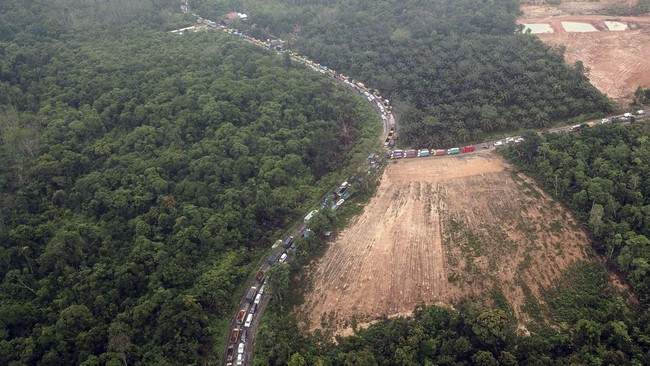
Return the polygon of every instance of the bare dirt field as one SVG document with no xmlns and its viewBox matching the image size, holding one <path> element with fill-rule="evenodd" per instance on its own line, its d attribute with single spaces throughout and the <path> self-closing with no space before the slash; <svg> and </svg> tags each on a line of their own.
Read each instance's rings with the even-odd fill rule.
<svg viewBox="0 0 650 366">
<path fill-rule="evenodd" d="M 548 24 L 554 32 L 536 35 L 545 43 L 555 46 L 563 45 L 566 47 L 565 56 L 566 61 L 571 64 L 581 60 L 588 70 L 587 75 L 594 86 L 620 104 L 624 105 L 632 101 L 634 92 L 639 86 L 650 89 L 650 16 L 621 17 L 617 16 L 594 15 L 594 13 L 610 6 L 635 6 L 637 1 L 623 0 L 602 0 L 595 2 L 564 2 L 556 6 L 523 4 L 521 8 L 523 16 L 517 21 L 522 24 Z M 598 31 L 585 33 L 566 32 L 562 22 L 578 22 L 593 26 Z M 611 22 L 621 23 L 627 26 L 627 30 L 611 30 Z"/>
<path fill-rule="evenodd" d="M 296 311 L 308 331 L 320 328 L 344 333 L 352 325 L 364 323 L 386 316 L 407 315 L 420 303 L 450 306 L 467 297 L 489 305 L 506 300 L 521 324 L 525 325 L 535 315 L 531 304 L 540 304 L 540 291 L 552 284 L 566 267 L 576 262 L 592 258 L 586 236 L 576 225 L 569 213 L 539 190 L 525 177 L 512 174 L 502 159 L 485 150 L 480 153 L 455 156 L 402 160 L 388 165 L 375 195 L 360 214 L 329 246 L 322 258 L 308 268 L 307 272 L 310 288 L 306 291 L 304 304 Z"/>
</svg>

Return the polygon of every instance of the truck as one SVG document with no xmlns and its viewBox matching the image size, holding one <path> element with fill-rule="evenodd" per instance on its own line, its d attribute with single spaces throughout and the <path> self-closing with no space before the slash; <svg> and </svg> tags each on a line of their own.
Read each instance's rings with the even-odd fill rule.
<svg viewBox="0 0 650 366">
<path fill-rule="evenodd" d="M 309 223 L 309 222 L 313 217 L 317 212 L 318 214 L 318 210 L 311 210 L 304 218 L 304 222 L 305 224 Z"/>
<path fill-rule="evenodd" d="M 384 142 L 384 145 L 385 147 L 389 146 L 391 139 L 390 137 L 387 137 Z"/>
<path fill-rule="evenodd" d="M 570 131 L 573 132 L 579 132 L 581 130 L 581 126 L 579 125 L 574 125 L 570 127 Z"/>
<path fill-rule="evenodd" d="M 408 158 L 412 158 L 417 157 L 417 153 L 416 150 L 412 150 L 406 150 L 405 153 L 405 157 Z"/>
<path fill-rule="evenodd" d="M 447 149 L 447 155 L 458 154 L 460 153 L 460 148 L 457 147 L 453 148 Z"/>
<path fill-rule="evenodd" d="M 236 328 L 231 331 L 230 339 L 230 343 L 236 343 L 239 337 L 240 329 L 238 328 Z"/>
<path fill-rule="evenodd" d="M 445 153 L 447 152 L 443 149 L 435 149 L 434 151 L 434 155 L 438 156 L 443 155 L 447 154 Z"/>
<path fill-rule="evenodd" d="M 403 154 L 403 150 L 395 150 L 392 152 L 391 159 L 395 159 L 402 158 L 404 153 Z"/>
<path fill-rule="evenodd" d="M 262 294 L 257 294 L 256 298 L 255 296 L 254 304 L 257 305 L 260 303 L 262 296 Z"/>
<path fill-rule="evenodd" d="M 290 248 L 294 240 L 293 236 L 289 236 L 284 239 L 283 244 L 284 248 Z"/>
<path fill-rule="evenodd" d="M 475 151 L 475 146 L 464 146 L 466 147 L 462 147 L 461 149 L 463 153 L 466 153 Z"/>
<path fill-rule="evenodd" d="M 267 262 L 269 265 L 273 265 L 278 258 L 280 256 L 277 254 L 273 254 L 267 260 Z"/>
<path fill-rule="evenodd" d="M 226 358 L 227 362 L 229 362 L 233 361 L 234 355 L 234 346 L 230 345 L 227 349 Z"/>
<path fill-rule="evenodd" d="M 253 301 L 254 298 L 257 290 L 258 289 L 254 286 L 253 285 L 248 291 L 245 298 L 248 301 Z"/>
<path fill-rule="evenodd" d="M 248 304 L 246 304 L 238 313 L 236 317 L 236 324 L 238 324 L 238 325 L 242 323 L 247 313 Z"/>
<path fill-rule="evenodd" d="M 264 278 L 264 271 L 259 271 L 255 278 L 256 281 L 258 282 L 262 282 Z"/>
<path fill-rule="evenodd" d="M 418 157 L 423 157 L 430 156 L 430 152 L 429 149 L 420 149 L 418 152 Z"/>
<path fill-rule="evenodd" d="M 388 148 L 392 149 L 395 145 L 395 140 L 391 139 L 389 143 Z"/>
</svg>

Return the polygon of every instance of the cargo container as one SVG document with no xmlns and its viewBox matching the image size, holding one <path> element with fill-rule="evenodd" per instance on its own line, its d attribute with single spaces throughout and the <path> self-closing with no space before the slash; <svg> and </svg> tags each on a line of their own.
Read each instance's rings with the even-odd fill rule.
<svg viewBox="0 0 650 366">
<path fill-rule="evenodd" d="M 418 157 L 423 157 L 430 156 L 430 151 L 427 149 L 420 149 L 418 152 Z"/>
<path fill-rule="evenodd" d="M 464 146 L 466 147 L 462 147 L 461 149 L 463 153 L 466 153 L 475 151 L 475 147 L 473 146 Z"/>
<path fill-rule="evenodd" d="M 257 288 L 254 286 L 253 285 L 248 291 L 245 298 L 248 301 L 252 301 L 254 298 L 257 291 Z"/>
<path fill-rule="evenodd" d="M 446 153 L 446 151 L 442 149 L 435 149 L 434 151 L 434 155 L 438 156 L 443 155 L 447 154 Z"/>
<path fill-rule="evenodd" d="M 240 329 L 238 328 L 236 328 L 231 331 L 230 340 L 231 343 L 235 343 L 238 341 Z"/>
<path fill-rule="evenodd" d="M 457 154 L 460 153 L 460 148 L 456 147 L 457 148 L 451 148 L 447 150 L 447 155 Z"/>
</svg>

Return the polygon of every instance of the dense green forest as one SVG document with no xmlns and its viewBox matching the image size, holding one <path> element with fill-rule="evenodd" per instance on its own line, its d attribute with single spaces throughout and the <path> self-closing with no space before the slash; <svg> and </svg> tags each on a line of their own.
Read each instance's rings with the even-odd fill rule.
<svg viewBox="0 0 650 366">
<path fill-rule="evenodd" d="M 581 62 L 571 67 L 564 64 L 562 49 L 551 49 L 533 35 L 521 34 L 515 22 L 519 2 L 515 0 L 488 1 L 484 0 L 382 0 L 378 1 L 356 0 L 301 1 L 285 0 L 268 1 L 246 0 L 239 2 L 216 0 L 193 0 L 193 4 L 204 14 L 218 16 L 229 9 L 248 12 L 249 19 L 235 26 L 263 39 L 272 34 L 287 40 L 289 46 L 321 63 L 379 89 L 393 102 L 400 124 L 400 130 L 407 143 L 423 147 L 447 147 L 459 143 L 483 140 L 485 134 L 528 127 L 541 128 L 554 122 L 582 115 L 598 115 L 608 112 L 611 108 L 605 97 L 589 84 Z"/>
<path fill-rule="evenodd" d="M 525 143 L 509 150 L 507 155 L 518 167 L 538 180 L 547 190 L 566 203 L 589 228 L 597 249 L 608 258 L 613 266 L 625 275 L 644 304 L 650 300 L 650 127 L 647 123 L 637 123 L 629 126 L 605 125 L 585 129 L 579 134 L 546 134 L 541 137 L 531 134 Z"/>
<path fill-rule="evenodd" d="M 289 224 L 297 219 L 347 163 L 363 134 L 374 137 L 380 122 L 362 98 L 324 77 L 287 62 L 283 57 L 218 33 L 176 35 L 150 29 L 149 25 L 129 22 L 127 26 L 71 32 L 53 16 L 47 29 L 39 31 L 39 2 L 30 2 L 25 17 L 3 19 L 0 43 L 0 343 L 0 365 L 112 365 L 121 364 L 174 365 L 202 364 L 220 357 L 222 334 L 232 315 L 240 286 L 254 269 L 262 252 Z M 23 13 L 22 2 L 2 2 L 0 13 L 14 15 Z"/>
</svg>

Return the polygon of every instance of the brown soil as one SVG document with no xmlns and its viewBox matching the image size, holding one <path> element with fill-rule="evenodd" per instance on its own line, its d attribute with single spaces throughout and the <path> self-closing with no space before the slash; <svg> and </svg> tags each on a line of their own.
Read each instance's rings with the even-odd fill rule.
<svg viewBox="0 0 650 366">
<path fill-rule="evenodd" d="M 531 320 L 525 305 L 540 301 L 539 296 L 542 289 L 551 285 L 570 264 L 588 257 L 589 249 L 587 238 L 564 209 L 542 193 L 525 177 L 512 175 L 504 162 L 489 151 L 469 155 L 403 160 L 390 164 L 385 171 L 377 193 L 351 225 L 332 242 L 323 257 L 308 269 L 311 287 L 305 294 L 305 303 L 297 310 L 307 329 L 321 328 L 337 331 L 386 316 L 409 315 L 418 303 L 450 306 L 469 296 L 488 305 L 505 298 L 522 325 Z M 504 296 L 494 297 L 500 291 Z"/>
<path fill-rule="evenodd" d="M 650 16 L 624 17 L 597 15 L 587 15 L 611 6 L 634 6 L 638 1 L 624 0 L 601 1 L 595 2 L 564 2 L 557 6 L 523 4 L 521 8 L 524 15 L 519 19 L 519 23 L 547 23 L 553 28 L 554 33 L 536 35 L 545 43 L 555 46 L 563 45 L 566 47 L 565 56 L 566 61 L 571 64 L 581 60 L 588 71 L 587 75 L 594 86 L 618 103 L 624 105 L 632 101 L 634 92 L 639 86 L 650 89 Z M 561 25 L 562 21 L 591 23 L 600 32 L 580 33 L 567 33 Z M 615 21 L 627 23 L 630 31 L 609 31 L 603 21 Z"/>
</svg>

